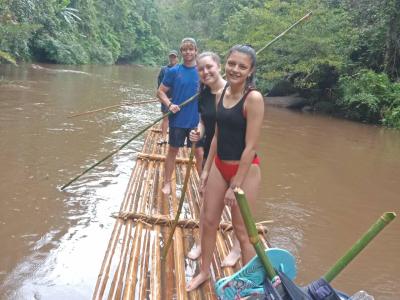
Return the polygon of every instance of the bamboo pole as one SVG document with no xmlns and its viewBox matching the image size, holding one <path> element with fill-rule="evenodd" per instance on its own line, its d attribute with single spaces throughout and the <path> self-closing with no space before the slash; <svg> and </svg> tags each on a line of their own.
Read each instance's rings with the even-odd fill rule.
<svg viewBox="0 0 400 300">
<path fill-rule="evenodd" d="M 168 238 L 165 246 L 163 250 L 162 259 L 166 259 L 165 258 L 167 254 L 172 240 L 175 229 L 177 225 L 182 208 L 185 195 L 188 184 L 191 169 L 194 156 L 195 148 L 195 143 L 192 143 L 191 151 L 189 157 L 189 162 L 187 166 L 184 182 L 178 207 L 173 225 L 172 226 L 171 232 Z"/>
<path fill-rule="evenodd" d="M 126 300 L 129 299 L 134 299 L 136 287 L 137 285 L 139 260 L 141 257 L 141 241 L 144 224 L 140 222 L 137 224 L 135 224 L 135 231 L 133 237 L 132 246 L 130 254 L 128 268 L 126 273 L 123 279 L 124 281 L 124 286 L 122 295 L 122 299 Z M 139 207 L 140 211 L 143 211 L 145 204 L 144 197 L 139 197 L 139 201 L 140 203 Z M 141 195 L 145 195 L 147 190 L 147 186 L 143 186 Z M 128 222 L 128 225 L 131 226 L 132 222 Z"/>
<path fill-rule="evenodd" d="M 393 212 L 386 212 L 381 216 L 353 246 L 339 259 L 323 277 L 327 282 L 331 282 L 355 257 L 384 229 L 397 215 Z"/>
<path fill-rule="evenodd" d="M 125 222 L 117 221 L 114 227 L 103 261 L 98 278 L 93 296 L 93 300 L 98 299 L 102 299 L 104 294 L 105 289 L 109 278 L 109 274 L 113 257 L 116 247 L 118 243 L 118 237 Z M 139 182 L 138 178 L 140 178 L 139 173 L 139 168 L 135 167 L 132 171 L 128 186 L 124 196 L 121 206 L 121 210 L 132 209 L 132 207 L 129 207 L 129 198 L 131 191 L 135 189 Z"/>
<path fill-rule="evenodd" d="M 130 240 L 132 235 L 132 232 L 136 233 L 137 228 L 133 228 L 133 221 L 129 222 L 125 222 L 123 240 L 120 251 L 120 259 L 116 269 L 114 273 L 113 279 L 109 290 L 108 299 L 120 299 L 121 297 L 124 286 L 124 277 L 129 259 Z M 143 178 L 146 169 L 144 165 L 146 163 L 140 159 L 135 166 L 136 176 L 133 178 L 136 178 L 135 185 L 130 189 L 128 188 L 126 192 L 126 198 L 127 202 L 125 206 L 126 209 L 138 209 L 138 206 L 140 206 L 140 202 L 133 201 L 134 198 L 141 186 L 141 182 L 138 178 Z"/>
<path fill-rule="evenodd" d="M 171 251 L 173 256 L 174 264 L 173 263 L 175 282 L 175 298 L 178 300 L 188 300 L 188 295 L 186 291 L 185 272 L 185 265 L 183 261 L 184 257 L 184 250 L 183 229 L 174 227 L 175 221 L 170 230 L 168 240 L 163 252 L 164 258 L 165 256 L 164 252 L 167 246 L 168 248 L 168 242 L 173 242 L 173 251 Z M 183 207 L 183 201 L 185 198 L 189 199 L 190 195 L 190 191 L 188 191 L 189 179 L 188 173 L 193 165 L 190 163 L 186 165 L 186 169 L 185 173 L 181 167 L 175 168 L 176 174 L 176 182 L 184 182 L 181 193 L 181 196 L 178 202 L 176 195 L 176 190 L 171 195 L 171 207 L 170 211 L 174 214 L 179 217 L 181 211 Z M 192 155 L 194 155 L 194 150 L 195 144 L 193 143 L 191 150 Z M 185 152 L 186 148 L 182 148 L 182 155 L 186 154 Z M 182 180 L 183 171 L 184 172 L 184 180 Z M 161 256 L 162 261 L 166 260 Z"/>
<path fill-rule="evenodd" d="M 133 260 L 140 251 L 139 237 L 141 237 L 143 224 L 134 224 L 133 221 L 128 221 L 125 225 L 125 231 L 134 230 L 132 235 L 130 235 L 128 243 L 122 245 L 121 251 L 125 250 L 125 255 L 120 258 L 121 262 L 121 267 L 115 271 L 114 279 L 117 283 L 117 289 L 114 297 L 110 297 L 110 299 L 122 299 L 123 296 L 128 286 L 130 286 L 130 280 L 131 278 L 136 285 L 136 277 L 132 278 L 129 274 L 130 268 L 132 268 L 132 264 L 138 263 L 134 260 Z M 143 194 L 145 187 L 140 180 L 140 185 L 139 183 L 130 195 L 131 206 L 134 206 L 136 210 L 142 211 L 144 204 L 144 198 L 139 196 Z M 147 166 L 147 162 L 143 161 L 138 162 L 134 168 L 138 167 L 140 170 L 140 178 L 144 178 Z"/>
<path fill-rule="evenodd" d="M 127 146 L 128 144 L 141 135 L 150 128 L 158 122 L 167 116 L 171 114 L 171 112 L 167 112 L 147 126 L 140 131 L 131 138 L 121 145 L 121 146 L 114 150 L 103 158 L 86 169 L 67 183 L 61 187 L 61 190 L 63 190 L 81 177 L 88 172 L 109 158 Z M 178 106 L 181 108 L 185 106 L 191 102 L 195 100 L 198 95 L 198 93 L 196 93 L 196 94 L 185 101 Z"/>
<path fill-rule="evenodd" d="M 125 278 L 128 266 L 131 262 L 130 247 L 130 242 L 132 235 L 131 233 L 135 224 L 131 221 L 126 222 L 124 239 L 122 243 L 120 259 L 118 266 L 114 274 L 114 277 L 111 285 L 108 299 L 120 299 L 124 290 Z M 146 197 L 141 197 L 137 198 L 138 195 L 146 194 L 149 189 L 148 185 L 138 184 L 135 190 L 130 194 L 131 206 L 137 206 L 138 210 L 142 211 L 146 205 Z M 146 172 L 149 173 L 154 172 L 154 168 L 150 162 L 140 160 L 135 167 L 136 168 L 140 169 L 139 178 L 144 178 Z M 135 227 L 133 236 L 137 237 L 140 241 L 138 250 L 141 254 L 144 248 L 142 236 L 147 237 L 147 232 L 142 233 L 143 230 L 142 225 Z M 132 249 L 137 246 L 134 238 L 134 245 Z M 153 177 L 148 174 L 149 179 Z M 138 201 L 133 201 L 138 198 Z"/>
<path fill-rule="evenodd" d="M 66 117 L 68 118 L 72 118 L 76 117 L 90 114 L 118 107 L 125 106 L 138 105 L 142 104 L 153 103 L 158 102 L 158 100 L 149 100 L 151 101 L 133 102 L 129 104 L 126 103 L 113 105 L 97 109 L 79 113 L 73 114 Z"/>
<path fill-rule="evenodd" d="M 160 277 L 161 299 L 174 299 L 173 291 L 174 281 L 173 258 L 172 253 L 169 253 L 165 261 L 161 260 L 161 249 L 165 242 L 166 236 L 169 232 L 170 227 L 166 226 L 164 227 L 160 227 L 161 235 L 159 247 L 159 255 L 156 262 L 160 267 Z M 165 196 L 161 191 L 161 187 L 162 187 L 165 168 L 164 167 L 164 162 L 160 161 L 158 162 L 159 166 L 158 191 L 160 196 L 160 214 L 166 215 L 169 211 L 169 207 L 168 200 Z M 172 192 L 175 192 L 174 188 L 174 184 L 172 184 Z M 176 176 L 174 172 L 172 177 Z"/>
<path fill-rule="evenodd" d="M 148 285 L 150 284 L 150 280 L 148 280 L 147 275 L 148 272 L 152 273 L 152 268 L 148 266 L 151 266 L 152 260 L 154 257 L 152 251 L 153 247 L 152 246 L 151 236 L 153 233 L 153 228 L 150 229 L 146 227 L 147 240 L 144 241 L 144 251 L 140 253 L 142 256 L 141 279 L 139 293 L 139 299 L 144 299 L 148 298 L 148 289 L 149 291 Z M 148 201 L 146 201 L 146 213 L 150 214 L 156 206 L 157 202 L 156 193 L 160 191 L 155 181 L 157 172 L 158 163 L 153 161 L 152 164 L 153 164 L 152 173 L 148 172 L 147 176 L 149 183 Z M 153 146 L 153 153 L 155 149 Z"/>
<path fill-rule="evenodd" d="M 141 258 L 140 268 L 138 274 L 139 272 L 139 278 L 138 282 L 139 286 L 138 293 L 138 299 L 146 299 L 147 297 L 147 273 L 149 264 L 150 256 L 149 250 L 150 248 L 150 235 L 151 231 L 146 228 L 144 236 L 142 240 L 142 248 L 140 252 Z"/>
<path fill-rule="evenodd" d="M 296 26 L 303 21 L 307 19 L 312 16 L 312 11 L 311 11 L 290 26 L 284 31 L 277 36 L 263 47 L 256 52 L 257 55 L 261 52 L 267 48 L 291 30 Z"/>
<path fill-rule="evenodd" d="M 177 296 L 177 300 L 186 300 L 188 295 L 186 291 L 185 272 L 184 264 L 180 262 L 184 259 L 183 235 L 181 228 L 176 228 L 176 231 L 171 228 L 170 236 L 176 235 L 173 242 L 174 244 L 174 262 L 176 289 Z M 166 252 L 162 258 L 165 261 Z"/>
<path fill-rule="evenodd" d="M 161 225 L 154 225 L 153 230 L 153 239 L 154 237 L 153 246 L 153 252 L 151 265 L 150 284 L 150 299 L 155 300 L 162 300 L 161 289 L 161 269 L 160 258 L 161 254 L 160 247 L 160 243 Z M 157 184 L 155 187 L 157 191 L 157 195 L 156 197 L 157 201 L 157 205 L 153 208 L 153 212 L 157 215 L 162 213 L 162 195 L 161 188 L 158 188 L 162 185 L 163 179 L 162 181 L 162 176 L 159 176 L 157 180 Z M 160 162 L 156 162 L 159 169 L 161 168 Z"/>
<path fill-rule="evenodd" d="M 244 193 L 240 188 L 235 188 L 234 192 L 236 197 L 236 199 L 240 209 L 242 217 L 246 226 L 250 241 L 254 247 L 256 252 L 262 263 L 269 279 L 271 280 L 277 275 L 269 259 L 265 254 L 265 250 L 263 245 L 258 235 L 252 215 Z"/>
</svg>

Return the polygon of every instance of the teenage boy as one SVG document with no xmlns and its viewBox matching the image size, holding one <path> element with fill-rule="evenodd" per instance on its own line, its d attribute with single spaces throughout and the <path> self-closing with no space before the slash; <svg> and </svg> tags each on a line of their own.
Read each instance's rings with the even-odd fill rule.
<svg viewBox="0 0 400 300">
<path fill-rule="evenodd" d="M 171 179 L 175 164 L 176 156 L 180 147 L 184 146 L 187 139 L 187 146 L 191 148 L 191 143 L 189 139 L 189 134 L 192 129 L 197 127 L 199 119 L 198 106 L 198 99 L 195 100 L 180 109 L 179 105 L 197 93 L 199 86 L 199 79 L 196 64 L 197 46 L 196 41 L 192 38 L 184 38 L 181 43 L 180 48 L 183 63 L 175 66 L 168 70 L 158 90 L 157 95 L 161 102 L 173 113 L 169 115 L 169 145 L 165 163 L 164 184 L 161 191 L 166 195 L 171 194 Z M 197 171 L 201 173 L 203 150 L 201 143 L 197 143 L 195 154 Z M 167 95 L 168 91 L 172 91 L 172 97 L 170 101 Z"/>
</svg>

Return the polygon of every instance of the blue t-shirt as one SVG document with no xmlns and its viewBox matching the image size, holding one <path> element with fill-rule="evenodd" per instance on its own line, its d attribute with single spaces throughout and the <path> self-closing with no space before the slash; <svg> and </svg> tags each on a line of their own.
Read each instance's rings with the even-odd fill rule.
<svg viewBox="0 0 400 300">
<path fill-rule="evenodd" d="M 182 64 L 178 64 L 167 71 L 163 79 L 162 83 L 172 91 L 172 103 L 179 105 L 197 93 L 199 84 L 199 78 L 196 66 L 188 67 Z M 169 115 L 169 127 L 186 128 L 192 128 L 197 127 L 199 120 L 198 101 L 197 96 L 195 100 L 181 108 L 181 109 L 178 113 Z"/>
</svg>

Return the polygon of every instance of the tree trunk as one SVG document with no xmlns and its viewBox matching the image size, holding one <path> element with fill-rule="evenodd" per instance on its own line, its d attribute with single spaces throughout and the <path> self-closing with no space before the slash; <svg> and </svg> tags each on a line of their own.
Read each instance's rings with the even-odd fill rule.
<svg viewBox="0 0 400 300">
<path fill-rule="evenodd" d="M 385 61 L 384 59 L 385 72 L 389 75 L 391 79 L 395 80 L 399 78 L 400 72 L 400 0 L 388 0 L 387 3 L 388 18 L 387 31 L 385 53 Z"/>
</svg>

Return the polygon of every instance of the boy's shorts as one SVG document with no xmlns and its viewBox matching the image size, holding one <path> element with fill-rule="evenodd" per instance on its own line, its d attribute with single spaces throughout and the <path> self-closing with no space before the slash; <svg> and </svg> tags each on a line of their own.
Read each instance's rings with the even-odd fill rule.
<svg viewBox="0 0 400 300">
<path fill-rule="evenodd" d="M 173 147 L 177 148 L 185 146 L 185 139 L 186 141 L 186 147 L 191 147 L 192 144 L 189 138 L 189 135 L 190 131 L 194 128 L 184 128 L 170 127 L 169 130 L 169 145 Z M 204 145 L 204 139 L 202 139 L 196 143 L 196 148 L 205 146 Z"/>
</svg>

